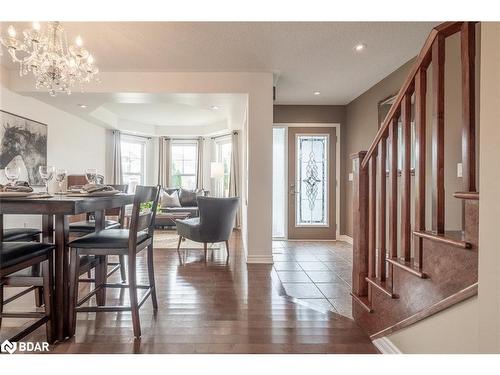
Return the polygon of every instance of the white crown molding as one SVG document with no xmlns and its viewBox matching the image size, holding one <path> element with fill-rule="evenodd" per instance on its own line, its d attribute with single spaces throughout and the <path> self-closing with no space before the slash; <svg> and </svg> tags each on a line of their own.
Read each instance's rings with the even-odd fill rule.
<svg viewBox="0 0 500 375">
<path fill-rule="evenodd" d="M 353 238 L 347 235 L 340 235 L 338 238 L 339 241 L 343 241 L 348 243 L 352 245 L 353 243 Z"/>
<path fill-rule="evenodd" d="M 383 354 L 403 354 L 399 349 L 391 340 L 386 337 L 384 337 L 377 339 L 373 340 L 373 343 L 378 350 Z"/>
</svg>

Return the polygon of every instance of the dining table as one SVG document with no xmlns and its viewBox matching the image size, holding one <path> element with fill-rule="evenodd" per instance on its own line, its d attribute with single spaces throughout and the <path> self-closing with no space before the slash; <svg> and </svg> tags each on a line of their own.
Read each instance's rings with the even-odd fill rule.
<svg viewBox="0 0 500 375">
<path fill-rule="evenodd" d="M 134 194 L 119 193 L 115 195 L 98 197 L 58 195 L 42 197 L 33 196 L 0 198 L 0 241 L 2 240 L 4 225 L 3 215 L 42 215 L 42 241 L 54 244 L 54 295 L 53 324 L 55 337 L 60 342 L 73 336 L 69 326 L 69 274 L 70 260 L 68 244 L 69 240 L 69 216 L 90 213 L 94 213 L 95 221 L 95 231 L 105 230 L 105 210 L 124 206 L 132 204 L 134 200 Z"/>
</svg>

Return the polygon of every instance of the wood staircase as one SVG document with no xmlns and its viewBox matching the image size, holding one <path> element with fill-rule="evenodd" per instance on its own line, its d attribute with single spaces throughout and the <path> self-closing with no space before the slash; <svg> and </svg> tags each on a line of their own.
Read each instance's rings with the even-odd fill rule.
<svg viewBox="0 0 500 375">
<path fill-rule="evenodd" d="M 477 294 L 478 266 L 478 193 L 476 188 L 475 59 L 475 22 L 446 22 L 432 30 L 368 151 L 362 151 L 351 156 L 353 163 L 353 316 L 356 321 L 373 339 L 385 336 Z M 446 38 L 460 32 L 462 81 L 462 152 L 463 190 L 452 195 L 463 202 L 463 226 L 461 231 L 445 232 L 445 135 L 444 126 L 445 103 L 444 96 L 445 78 L 444 63 Z M 432 66 L 432 143 L 432 181 L 426 182 L 426 158 L 427 70 Z M 432 230 L 426 230 L 426 184 L 432 184 Z M 415 167 L 411 168 L 412 146 L 414 151 Z M 414 119 L 415 135 L 412 145 L 412 119 Z M 403 167 L 398 171 L 398 155 Z M 415 100 L 412 111 L 412 96 Z"/>
</svg>

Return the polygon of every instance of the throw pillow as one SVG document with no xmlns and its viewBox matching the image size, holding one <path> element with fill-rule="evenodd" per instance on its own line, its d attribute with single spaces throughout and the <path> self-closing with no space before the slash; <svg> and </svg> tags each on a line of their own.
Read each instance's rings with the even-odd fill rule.
<svg viewBox="0 0 500 375">
<path fill-rule="evenodd" d="M 181 207 L 179 196 L 177 191 L 172 192 L 172 194 L 169 194 L 165 191 L 163 189 L 160 195 L 160 205 L 162 208 L 177 207 Z"/>
<path fill-rule="evenodd" d="M 182 207 L 196 207 L 197 205 L 197 196 L 202 196 L 203 194 L 203 189 L 199 189 L 189 190 L 181 188 L 180 187 L 179 194 L 179 199 Z"/>
</svg>

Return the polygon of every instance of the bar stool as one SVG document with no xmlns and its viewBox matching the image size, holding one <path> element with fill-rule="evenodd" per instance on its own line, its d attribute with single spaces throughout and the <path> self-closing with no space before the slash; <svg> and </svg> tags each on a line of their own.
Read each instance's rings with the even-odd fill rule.
<svg viewBox="0 0 500 375">
<path fill-rule="evenodd" d="M 44 324 L 46 325 L 46 332 L 47 342 L 53 343 L 52 320 L 52 315 L 53 267 L 53 255 L 54 245 L 36 242 L 0 242 L 0 329 L 3 318 L 37 318 L 36 321 L 8 340 L 12 342 L 19 341 L 33 331 Z M 3 306 L 18 298 L 25 293 L 19 293 L 12 297 L 4 300 L 4 285 L 22 287 L 43 287 L 44 301 L 44 312 L 27 312 L 3 313 Z M 41 264 L 43 271 L 41 277 L 23 276 L 17 272 Z"/>
<path fill-rule="evenodd" d="M 69 230 L 71 234 L 82 235 L 89 234 L 95 231 L 95 220 L 92 219 L 90 214 L 87 214 L 87 220 L 75 222 L 69 224 Z M 124 227 L 124 214 L 125 208 L 121 207 L 119 208 L 106 210 L 105 214 L 108 216 L 117 216 L 119 221 L 105 219 L 105 229 L 119 229 Z M 118 270 L 120 270 L 121 278 L 122 282 L 126 282 L 126 278 L 125 257 L 120 254 L 118 262 L 108 262 L 108 266 L 112 266 L 113 268 L 107 272 L 107 277 L 109 277 Z M 121 184 L 119 185 L 108 185 L 119 191 L 125 193 L 127 192 L 128 185 Z M 91 278 L 90 269 L 88 275 L 86 282 L 92 282 L 95 280 Z M 88 259 L 87 262 L 92 262 L 92 259 Z"/>
<path fill-rule="evenodd" d="M 139 309 L 150 295 L 154 310 L 158 309 L 155 286 L 153 258 L 153 246 L 154 224 L 161 186 L 150 187 L 146 186 L 138 186 L 135 192 L 130 229 L 106 229 L 83 236 L 72 241 L 68 244 L 70 248 L 70 328 L 74 334 L 76 327 L 76 312 L 116 312 L 131 311 L 134 335 L 138 339 L 141 335 Z M 106 282 L 106 277 L 101 276 L 106 269 L 106 257 L 112 255 L 128 255 L 128 284 L 110 284 Z M 78 299 L 78 286 L 80 271 L 80 260 L 81 256 L 94 256 L 99 262 L 96 268 L 96 277 L 95 288 L 83 298 Z M 105 306 L 105 288 L 128 288 L 130 296 L 130 306 Z M 136 278 L 136 258 L 138 253 L 147 247 L 148 285 L 137 285 Z M 80 306 L 89 300 L 94 294 L 97 298 L 98 306 Z M 152 201 L 152 208 L 145 212 L 141 212 L 141 205 Z M 143 297 L 138 302 L 137 289 L 145 289 L 146 291 Z"/>
<path fill-rule="evenodd" d="M 40 240 L 40 234 L 43 232 L 39 229 L 35 228 L 8 228 L 3 230 L 3 236 L 0 240 L 6 242 L 34 242 L 32 241 L 39 242 Z M 21 295 L 28 293 L 30 291 L 35 291 L 35 302 L 37 307 L 43 306 L 43 293 L 41 287 L 35 287 L 33 286 L 26 290 L 21 293 Z M 34 277 L 40 277 L 40 265 L 36 264 L 29 270 L 24 270 L 23 273 L 27 276 L 28 274 Z"/>
<path fill-rule="evenodd" d="M 24 242 L 39 241 L 40 235 L 43 232 L 39 229 L 35 228 L 9 228 L 3 230 L 3 236 L 2 241 L 7 242 L 14 242 L 12 241 Z"/>
</svg>

